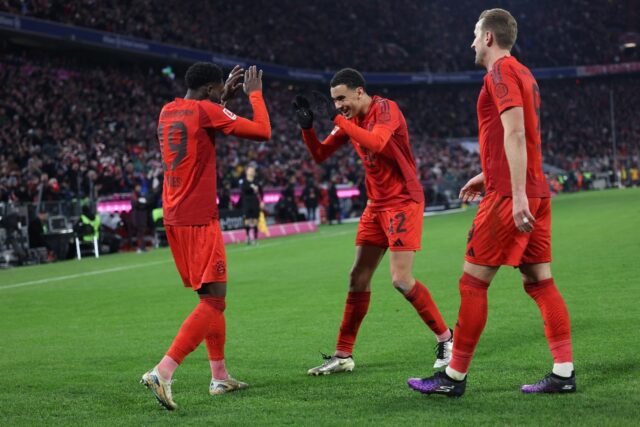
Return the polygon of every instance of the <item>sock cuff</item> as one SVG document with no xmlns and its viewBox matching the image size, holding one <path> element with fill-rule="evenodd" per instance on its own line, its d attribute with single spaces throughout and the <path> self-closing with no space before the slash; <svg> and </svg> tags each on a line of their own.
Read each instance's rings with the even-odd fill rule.
<svg viewBox="0 0 640 427">
<path fill-rule="evenodd" d="M 425 285 L 416 279 L 415 283 L 411 290 L 406 294 L 405 293 L 405 297 L 409 302 L 413 302 L 419 295 L 425 291 L 429 292 L 428 291 Z"/>
<path fill-rule="evenodd" d="M 475 277 L 465 272 L 464 272 L 460 279 L 459 283 L 461 286 L 464 285 L 470 286 L 472 287 L 487 290 L 490 284 Z"/>
<path fill-rule="evenodd" d="M 205 296 L 201 296 L 201 303 L 203 303 L 223 313 L 226 307 L 226 302 L 224 297 Z"/>
<path fill-rule="evenodd" d="M 363 292 L 348 292 L 347 299 L 346 303 L 347 302 L 348 304 L 359 303 L 368 303 L 370 300 L 371 292 L 369 291 L 365 291 Z"/>
<path fill-rule="evenodd" d="M 554 280 L 553 278 L 550 278 L 536 282 L 530 283 L 524 283 L 524 287 L 526 292 L 536 291 L 539 290 L 555 285 Z"/>
</svg>

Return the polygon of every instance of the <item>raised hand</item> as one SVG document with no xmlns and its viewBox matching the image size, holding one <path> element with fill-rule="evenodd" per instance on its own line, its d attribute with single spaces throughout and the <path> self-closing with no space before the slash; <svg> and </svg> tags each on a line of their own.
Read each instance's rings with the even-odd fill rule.
<svg viewBox="0 0 640 427">
<path fill-rule="evenodd" d="M 257 69 L 257 66 L 253 65 L 248 68 L 244 73 L 244 79 L 243 88 L 244 92 L 248 95 L 254 91 L 262 91 L 262 77 L 263 71 Z"/>
<path fill-rule="evenodd" d="M 220 100 L 222 104 L 224 104 L 234 97 L 237 91 L 237 90 L 241 88 L 243 84 L 239 81 L 243 76 L 245 71 L 240 65 L 236 65 L 231 71 L 224 85 L 223 91 Z"/>
<path fill-rule="evenodd" d="M 314 117 L 308 99 L 301 95 L 297 95 L 294 100 L 292 104 L 295 112 L 298 123 L 302 129 L 310 129 L 313 125 L 313 119 Z"/>
</svg>

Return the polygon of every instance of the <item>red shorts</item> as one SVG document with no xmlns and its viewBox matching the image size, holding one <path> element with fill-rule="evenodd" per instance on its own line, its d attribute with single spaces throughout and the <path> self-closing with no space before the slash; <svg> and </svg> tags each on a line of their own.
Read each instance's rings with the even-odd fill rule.
<svg viewBox="0 0 640 427">
<path fill-rule="evenodd" d="M 373 211 L 368 205 L 362 214 L 357 231 L 356 246 L 374 246 L 388 248 L 392 251 L 420 251 L 424 208 L 424 203 L 411 202 L 400 207 L 385 211 Z"/>
<path fill-rule="evenodd" d="M 535 219 L 534 230 L 530 233 L 521 232 L 516 228 L 512 212 L 512 198 L 500 195 L 495 192 L 491 192 L 485 196 L 481 202 L 468 235 L 465 260 L 473 264 L 489 266 L 507 265 L 516 267 L 525 264 L 545 263 L 551 261 L 551 200 L 547 198 L 529 198 L 529 209 Z"/>
<path fill-rule="evenodd" d="M 185 287 L 190 287 L 194 290 L 198 290 L 203 283 L 222 282 L 227 282 L 226 267 L 226 254 L 221 230 L 218 219 L 212 219 L 210 223 L 206 225 L 182 226 L 165 225 L 167 237 L 177 268 Z"/>
</svg>

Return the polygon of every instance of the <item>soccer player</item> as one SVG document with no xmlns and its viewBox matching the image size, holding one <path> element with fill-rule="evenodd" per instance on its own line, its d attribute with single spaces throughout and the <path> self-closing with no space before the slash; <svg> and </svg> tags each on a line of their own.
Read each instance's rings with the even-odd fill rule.
<svg viewBox="0 0 640 427">
<path fill-rule="evenodd" d="M 241 203 L 243 212 L 246 235 L 246 240 L 247 244 L 256 244 L 258 239 L 258 222 L 260 211 L 263 207 L 262 198 L 263 200 L 263 188 L 256 179 L 256 167 L 250 164 L 246 169 L 245 178 L 240 180 Z M 250 238 L 250 233 L 253 229 L 253 239 Z"/>
<path fill-rule="evenodd" d="M 230 377 L 225 366 L 224 354 L 225 336 L 225 303 L 227 275 L 226 257 L 216 203 L 216 170 L 215 131 L 255 140 L 268 140 L 271 135 L 270 121 L 262 94 L 262 71 L 253 66 L 245 71 L 238 66 L 233 69 L 225 85 L 221 69 L 214 64 L 200 62 L 192 65 L 186 72 L 185 80 L 188 90 L 184 98 L 177 98 L 164 106 L 159 116 L 158 135 L 165 171 L 163 187 L 164 222 L 168 240 L 177 268 L 185 286 L 197 292 L 200 301 L 182 325 L 167 353 L 155 367 L 143 375 L 141 382 L 151 390 L 162 406 L 169 410 L 177 409 L 171 393 L 172 375 L 185 357 L 205 341 L 212 375 L 209 392 L 212 396 L 248 387 L 247 384 Z M 249 98 L 253 111 L 253 121 L 239 117 L 222 106 L 242 85 Z M 238 83 L 244 73 L 244 84 Z"/>
<path fill-rule="evenodd" d="M 542 169 L 540 123 L 540 92 L 536 81 L 529 70 L 511 55 L 510 51 L 516 40 L 517 24 L 511 13 L 501 9 L 492 9 L 482 12 L 475 27 L 475 38 L 471 46 L 476 52 L 475 63 L 487 70 L 477 106 L 482 173 L 473 178 L 461 189 L 460 198 L 465 202 L 474 200 L 485 190 L 485 194 L 469 232 L 462 277 L 459 282 L 461 301 L 455 332 L 456 337 L 451 362 L 445 371 L 424 379 L 413 378 L 407 381 L 411 388 L 426 394 L 441 394 L 460 397 L 465 391 L 467 373 L 477 344 L 487 319 L 487 288 L 501 265 L 518 267 L 521 273 L 525 291 L 536 302 L 543 317 L 545 333 L 554 361 L 552 372 L 537 383 L 522 386 L 523 393 L 552 393 L 575 392 L 576 386 L 572 357 L 569 315 L 563 299 L 555 285 L 551 272 L 551 211 L 549 187 Z"/>
<path fill-rule="evenodd" d="M 392 285 L 411 303 L 427 326 L 433 331 L 437 338 L 435 367 L 445 366 L 450 357 L 452 334 L 426 287 L 414 278 L 412 269 L 415 252 L 420 249 L 424 207 L 424 193 L 418 178 L 415 163 L 409 142 L 409 136 L 404 116 L 395 102 L 378 96 L 370 96 L 365 89 L 365 80 L 357 70 L 347 68 L 336 73 L 330 83 L 331 100 L 318 93 L 314 94 L 335 126 L 327 138 L 320 142 L 313 127 L 313 114 L 308 100 L 300 95 L 293 104 L 305 143 L 314 160 L 319 164 L 329 157 L 341 146 L 351 141 L 365 168 L 368 203 L 361 217 L 357 233 L 355 262 L 351 270 L 348 295 L 338 336 L 336 350 L 333 356 L 326 356 L 323 364 L 307 371 L 311 375 L 323 375 L 353 370 L 355 365 L 352 355 L 357 333 L 369 307 L 371 278 L 385 253 L 389 247 Z"/>
</svg>

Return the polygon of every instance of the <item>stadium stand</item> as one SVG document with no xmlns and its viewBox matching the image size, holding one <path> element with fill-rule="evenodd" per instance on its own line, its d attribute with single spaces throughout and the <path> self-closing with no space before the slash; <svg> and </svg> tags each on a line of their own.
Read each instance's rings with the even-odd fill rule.
<svg viewBox="0 0 640 427">
<path fill-rule="evenodd" d="M 269 2 L 267 7 L 259 7 L 250 0 L 227 2 L 196 2 L 192 0 L 173 0 L 158 2 L 147 0 L 133 2 L 121 0 L 72 2 L 4 0 L 0 4 L 2 11 L 158 41 L 262 60 L 279 64 L 314 69 L 338 69 L 348 65 L 366 71 L 424 71 L 441 72 L 473 69 L 472 57 L 469 53 L 473 27 L 481 10 L 493 7 L 503 7 L 511 11 L 521 24 L 521 34 L 514 51 L 530 68 L 611 63 L 637 58 L 637 52 L 620 52 L 620 42 L 631 23 L 636 1 L 570 0 L 561 2 L 546 0 L 532 2 L 516 1 L 461 0 L 452 2 L 362 0 L 339 3 L 327 0 L 314 1 L 303 5 L 294 0 Z M 284 28 L 289 36 L 276 43 L 266 35 L 279 33 Z M 450 28 L 465 28 L 463 38 Z M 238 17 L 253 24 L 237 26 Z M 368 31 L 373 24 L 376 30 Z"/>
<path fill-rule="evenodd" d="M 0 78 L 4 94 L 0 101 L 0 202 L 21 203 L 74 201 L 129 193 L 139 183 L 157 206 L 163 179 L 156 134 L 157 115 L 164 102 L 185 93 L 182 77 L 186 64 L 174 62 L 175 78 L 162 70 L 168 63 L 130 54 L 108 55 L 71 48 L 52 48 L 53 44 L 7 40 L 0 41 Z M 496 2 L 462 0 L 468 7 L 452 7 L 445 2 L 398 2 L 388 14 L 389 2 L 349 2 L 338 15 L 335 4 L 324 0 L 293 8 L 291 0 L 274 3 L 268 8 L 252 8 L 247 0 L 200 4 L 203 13 L 187 16 L 190 0 L 178 2 L 122 1 L 47 2 L 0 0 L 0 11 L 286 65 L 327 71 L 347 65 L 374 72 L 432 71 L 447 72 L 472 69 L 471 34 L 453 38 L 451 28 L 472 28 L 479 10 Z M 594 176 L 606 177 L 605 184 L 638 185 L 640 154 L 640 75 L 631 73 L 624 76 L 539 80 L 542 97 L 543 152 L 556 192 L 588 188 Z M 396 100 L 407 118 L 420 178 L 430 203 L 456 197 L 460 185 L 479 171 L 479 159 L 471 147 L 477 136 L 475 105 L 480 84 L 455 84 L 370 87 L 369 92 Z M 522 18 L 522 34 L 513 53 L 532 67 L 609 64 L 638 60 L 638 49 L 622 49 L 636 1 L 619 2 L 574 0 L 561 3 L 544 0 L 540 2 L 498 1 Z M 265 97 L 271 117 L 274 138 L 267 143 L 251 143 L 224 136 L 218 145 L 218 186 L 234 189 L 247 163 L 256 163 L 263 184 L 278 191 L 293 178 L 300 188 L 309 176 L 325 187 L 332 181 L 359 187 L 364 174 L 349 146 L 320 166 L 313 163 L 302 141 L 292 113 L 291 102 L 296 93 L 328 89 L 322 85 L 266 77 Z M 286 27 L 291 37 L 275 44 L 263 35 Z M 240 114 L 249 114 L 245 99 L 233 100 L 228 108 Z M 240 11 L 257 26 L 234 25 L 234 18 Z M 615 120 L 617 149 L 614 155 L 612 144 L 612 116 Z M 354 202 L 347 214 L 357 214 L 363 203 Z M 331 128 L 323 122 L 318 133 L 326 134 Z M 376 22 L 377 32 L 367 31 L 371 22 Z M 191 22 L 188 34 L 181 24 Z M 556 41 L 571 38 L 571 45 Z"/>
</svg>

